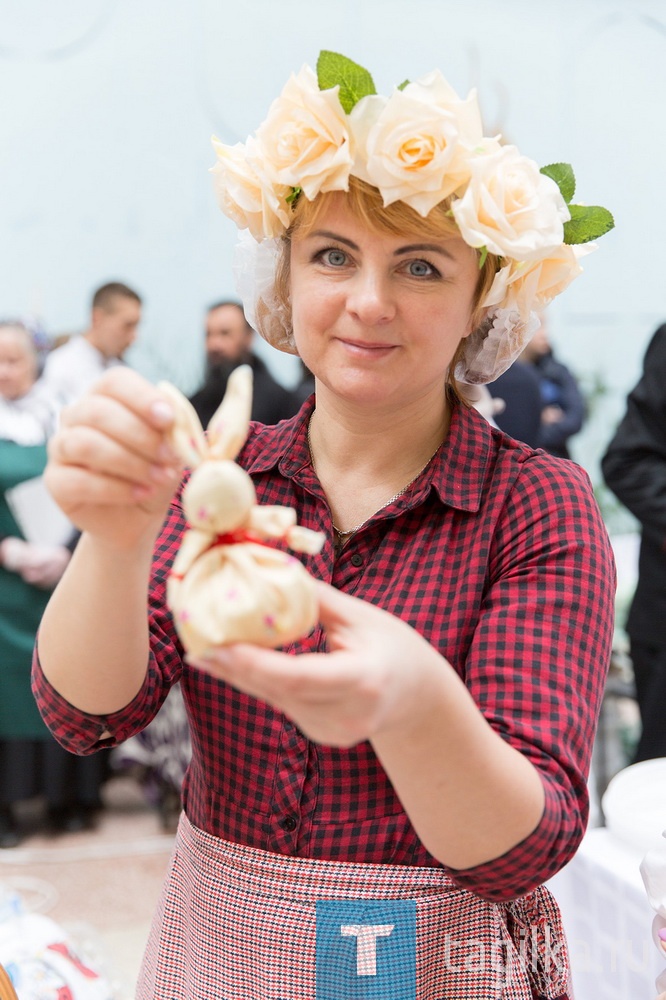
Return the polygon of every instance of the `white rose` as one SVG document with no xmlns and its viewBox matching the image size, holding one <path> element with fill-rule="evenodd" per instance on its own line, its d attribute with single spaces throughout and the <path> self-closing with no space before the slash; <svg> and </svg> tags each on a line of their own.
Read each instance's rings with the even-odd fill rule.
<svg viewBox="0 0 666 1000">
<path fill-rule="evenodd" d="M 320 191 L 347 190 L 352 158 L 347 117 L 339 99 L 339 86 L 320 92 L 315 74 L 310 67 L 304 66 L 298 75 L 292 75 L 278 98 L 272 103 L 267 117 L 257 131 L 256 138 L 262 149 L 267 175 L 275 184 L 301 188 L 308 199 L 313 200 Z"/>
<path fill-rule="evenodd" d="M 352 173 L 378 188 L 386 205 L 402 199 L 425 218 L 433 207 L 464 184 L 469 179 L 469 160 L 471 151 L 483 141 L 481 120 L 475 92 L 470 93 L 466 100 L 461 100 L 438 70 L 409 85 L 401 91 L 396 89 L 389 99 L 373 95 L 361 99 L 352 110 L 349 118 L 356 152 Z"/>
<path fill-rule="evenodd" d="M 222 211 L 241 229 L 248 228 L 256 240 L 282 235 L 289 223 L 289 207 L 285 199 L 291 189 L 287 187 L 273 186 L 261 172 L 261 154 L 253 140 L 249 139 L 246 145 L 239 143 L 229 147 L 214 138 L 213 142 L 218 162 L 211 168 L 217 200 Z"/>
<path fill-rule="evenodd" d="M 537 312 L 545 307 L 573 281 L 583 271 L 578 259 L 595 249 L 595 245 L 571 246 L 562 243 L 555 251 L 538 261 L 513 261 L 498 272 L 490 289 L 482 304 L 485 307 L 496 307 L 518 311 L 522 319 L 526 320 L 531 312 Z"/>
<path fill-rule="evenodd" d="M 563 242 L 563 223 L 570 218 L 569 211 L 556 183 L 550 178 L 541 174 L 535 162 L 521 155 L 514 146 L 505 146 L 473 158 L 470 162 L 471 177 L 464 193 L 452 206 L 454 216 L 464 240 L 471 246 L 479 248 L 485 246 L 492 253 L 515 260 L 533 260 L 545 256 Z"/>
</svg>

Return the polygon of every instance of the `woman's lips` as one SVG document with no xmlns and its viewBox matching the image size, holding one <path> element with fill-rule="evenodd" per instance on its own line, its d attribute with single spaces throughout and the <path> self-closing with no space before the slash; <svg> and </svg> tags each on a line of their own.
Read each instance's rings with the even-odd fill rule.
<svg viewBox="0 0 666 1000">
<path fill-rule="evenodd" d="M 396 345 L 379 342 L 372 342 L 354 341 L 342 338 L 338 339 L 343 347 L 351 353 L 359 356 L 374 357 L 382 356 L 390 353 L 396 349 Z"/>
</svg>

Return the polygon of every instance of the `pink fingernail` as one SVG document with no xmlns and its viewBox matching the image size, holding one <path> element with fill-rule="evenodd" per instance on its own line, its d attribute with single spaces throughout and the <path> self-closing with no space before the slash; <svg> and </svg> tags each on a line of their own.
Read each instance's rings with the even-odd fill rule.
<svg viewBox="0 0 666 1000">
<path fill-rule="evenodd" d="M 155 481 L 159 483 L 165 483 L 176 478 L 177 474 L 176 470 L 170 466 L 152 465 L 149 468 L 150 477 Z"/>
<path fill-rule="evenodd" d="M 132 495 L 137 500 L 142 500 L 146 499 L 154 494 L 154 488 L 150 485 L 135 485 L 132 489 Z"/>
<path fill-rule="evenodd" d="M 174 417 L 173 408 L 167 401 L 158 400 L 153 402 L 150 408 L 152 414 L 158 421 L 161 425 L 168 425 L 173 422 Z"/>
<path fill-rule="evenodd" d="M 179 461 L 178 457 L 167 442 L 161 442 L 158 448 L 157 457 L 166 463 L 176 463 Z"/>
</svg>

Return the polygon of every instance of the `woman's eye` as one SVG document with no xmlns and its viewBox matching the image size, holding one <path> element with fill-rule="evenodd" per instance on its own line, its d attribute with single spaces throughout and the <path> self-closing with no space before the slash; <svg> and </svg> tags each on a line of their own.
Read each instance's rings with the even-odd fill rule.
<svg viewBox="0 0 666 1000">
<path fill-rule="evenodd" d="M 323 262 L 333 267 L 339 267 L 344 266 L 347 262 L 347 255 L 344 251 L 337 249 L 328 249 L 321 254 L 321 258 Z"/>
<path fill-rule="evenodd" d="M 411 275 L 418 277 L 425 277 L 436 276 L 438 273 L 434 267 L 425 260 L 416 260 L 408 262 L 408 270 Z"/>
</svg>

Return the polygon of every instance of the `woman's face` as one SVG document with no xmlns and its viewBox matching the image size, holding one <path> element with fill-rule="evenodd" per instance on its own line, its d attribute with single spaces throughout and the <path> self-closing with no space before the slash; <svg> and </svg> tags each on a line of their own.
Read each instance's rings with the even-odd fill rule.
<svg viewBox="0 0 666 1000">
<path fill-rule="evenodd" d="M 332 392 L 352 402 L 387 404 L 405 403 L 431 393 L 442 399 L 447 370 L 461 340 L 471 332 L 474 295 L 479 275 L 477 255 L 459 236 L 433 238 L 416 232 L 395 236 L 370 230 L 354 216 L 342 194 L 333 196 L 312 231 L 300 237 L 297 231 L 291 245 L 290 287 L 294 336 L 299 355 L 318 380 Z"/>
<path fill-rule="evenodd" d="M 37 365 L 35 356 L 28 341 L 27 335 L 22 330 L 10 327 L 0 329 L 0 396 L 8 400 L 16 400 L 26 394 L 34 383 L 37 376 Z"/>
</svg>

